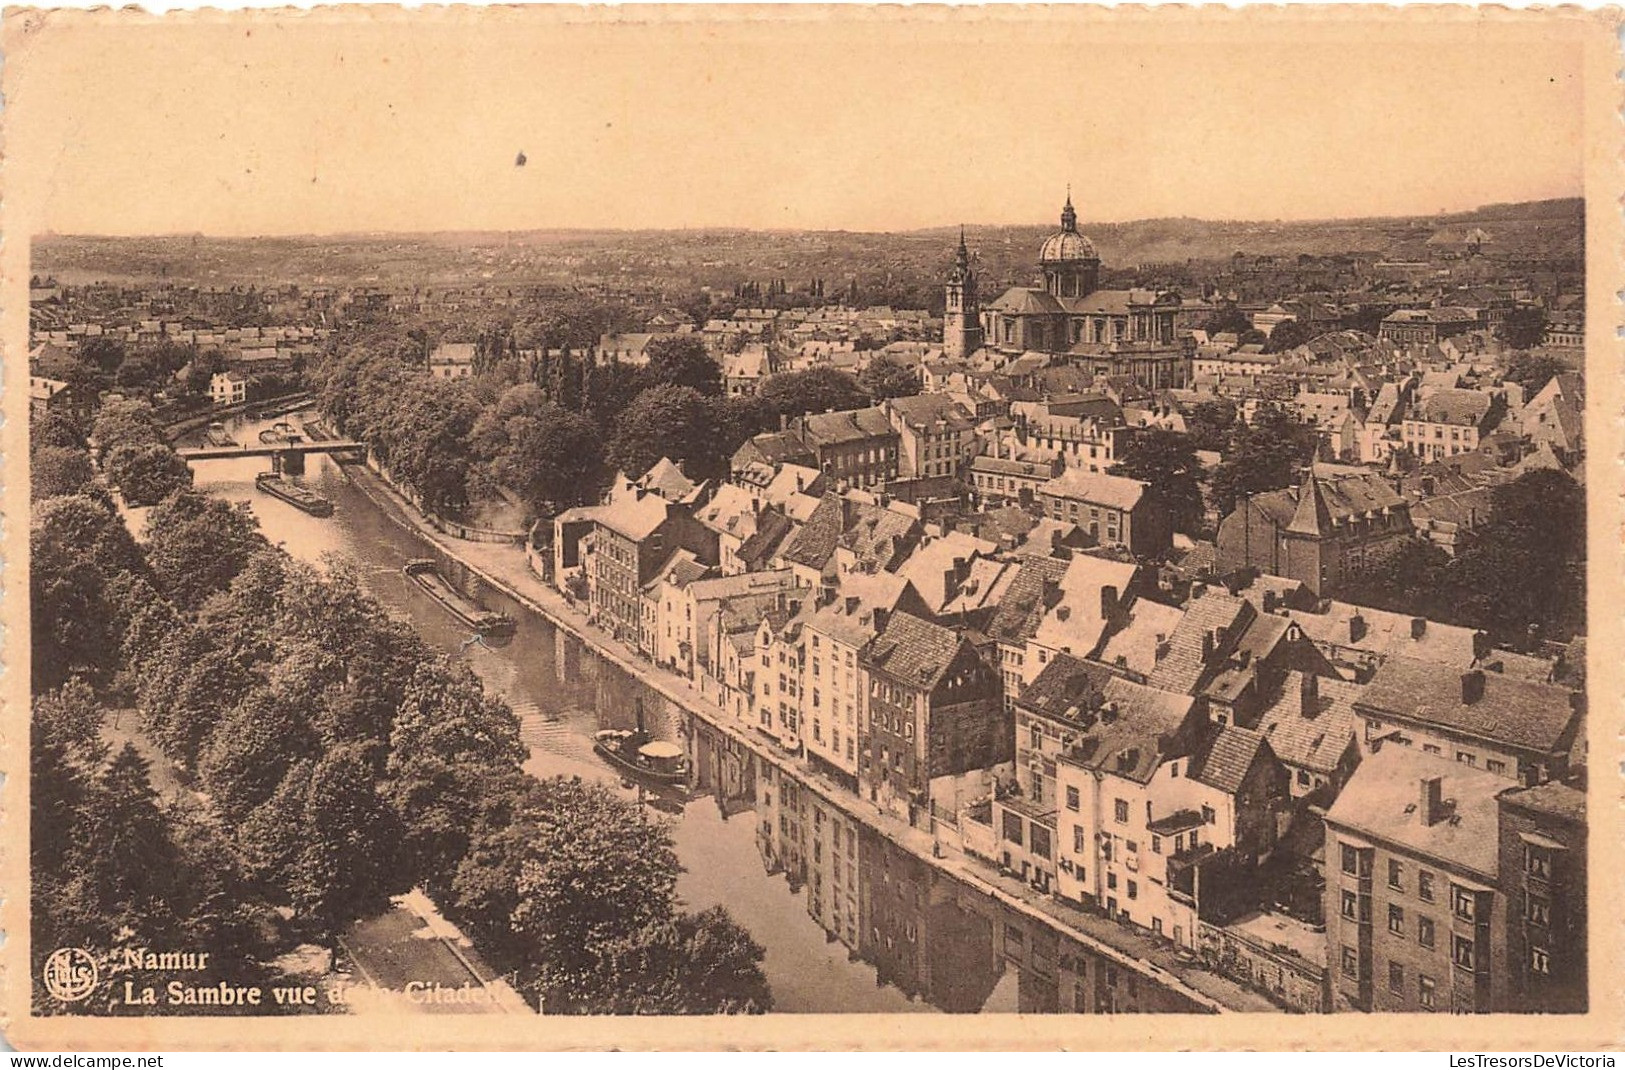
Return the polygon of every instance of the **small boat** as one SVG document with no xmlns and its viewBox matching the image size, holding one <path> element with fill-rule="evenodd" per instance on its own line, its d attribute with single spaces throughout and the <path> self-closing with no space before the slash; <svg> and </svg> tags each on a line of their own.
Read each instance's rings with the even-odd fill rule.
<svg viewBox="0 0 1625 1070">
<path fill-rule="evenodd" d="M 209 424 L 205 433 L 206 441 L 211 445 L 218 447 L 226 447 L 239 445 L 230 435 L 224 423 L 216 421 Z"/>
<path fill-rule="evenodd" d="M 261 473 L 255 479 L 256 487 L 263 492 L 314 516 L 321 517 L 331 516 L 334 511 L 333 504 L 326 498 L 282 476 L 272 473 Z"/>
<path fill-rule="evenodd" d="M 277 423 L 271 427 L 260 431 L 258 436 L 262 444 L 271 445 L 277 445 L 286 444 L 298 441 L 301 437 L 298 429 L 286 421 Z"/>
<path fill-rule="evenodd" d="M 403 570 L 408 577 L 457 619 L 483 636 L 501 636 L 512 635 L 515 629 L 515 621 L 506 614 L 488 611 L 451 585 L 439 572 L 436 562 L 430 559 L 416 559 L 407 563 Z"/>
<path fill-rule="evenodd" d="M 682 784 L 686 782 L 689 770 L 689 762 L 681 749 L 672 743 L 652 739 L 646 732 L 617 729 L 605 729 L 594 733 L 594 750 L 615 767 L 632 775 L 667 784 Z"/>
</svg>

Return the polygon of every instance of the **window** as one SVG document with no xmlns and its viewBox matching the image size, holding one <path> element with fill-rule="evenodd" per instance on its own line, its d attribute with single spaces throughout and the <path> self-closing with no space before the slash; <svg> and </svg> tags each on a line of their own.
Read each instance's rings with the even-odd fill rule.
<svg viewBox="0 0 1625 1070">
<path fill-rule="evenodd" d="M 1073 786 L 1066 787 L 1066 805 L 1069 810 L 1077 813 L 1080 809 L 1080 797 L 1078 788 Z"/>
<path fill-rule="evenodd" d="M 1459 886 L 1453 886 L 1452 905 L 1453 912 L 1459 919 L 1471 921 L 1475 918 L 1476 899 L 1475 895 L 1467 889 Z"/>
<path fill-rule="evenodd" d="M 1153 835 L 1151 839 L 1151 844 L 1153 853 L 1160 854 L 1162 853 L 1162 844 L 1161 837 L 1157 835 Z"/>
<path fill-rule="evenodd" d="M 1359 959 L 1356 949 L 1345 944 L 1342 948 L 1341 964 L 1344 975 L 1355 978 L 1359 977 Z"/>
<path fill-rule="evenodd" d="M 1404 970 L 1402 964 L 1395 962 L 1389 962 L 1389 988 L 1391 992 L 1402 993 L 1404 988 Z"/>
<path fill-rule="evenodd" d="M 1420 946 L 1431 949 L 1435 947 L 1435 928 L 1433 920 L 1427 917 L 1418 917 L 1417 941 Z"/>
<path fill-rule="evenodd" d="M 1403 908 L 1396 905 L 1390 904 L 1388 908 L 1388 928 L 1391 933 L 1403 936 L 1405 931 L 1404 916 Z"/>
<path fill-rule="evenodd" d="M 1456 752 L 1456 760 L 1460 763 L 1467 765 L 1469 767 L 1476 767 L 1476 756 L 1470 752 L 1462 751 Z"/>
<path fill-rule="evenodd" d="M 1137 898 L 1137 882 L 1133 879 L 1127 880 L 1127 898 L 1133 900 Z"/>
<path fill-rule="evenodd" d="M 1436 985 L 1432 978 L 1425 975 L 1419 975 L 1418 979 L 1419 993 L 1419 1004 L 1426 1009 L 1433 1009 L 1436 1005 Z"/>
<path fill-rule="evenodd" d="M 1216 819 L 1216 814 L 1214 810 L 1211 806 L 1205 805 L 1202 808 L 1202 816 L 1204 823 L 1211 824 L 1215 823 Z"/>
<path fill-rule="evenodd" d="M 1033 750 L 1041 749 L 1043 740 L 1043 730 L 1041 724 L 1035 723 L 1031 725 L 1030 734 L 1030 745 Z"/>
<path fill-rule="evenodd" d="M 1533 973 L 1545 975 L 1550 974 L 1550 959 L 1549 952 L 1544 948 L 1531 948 L 1531 957 L 1530 968 Z"/>
<path fill-rule="evenodd" d="M 1114 802 L 1114 817 L 1116 822 L 1121 823 L 1127 823 L 1129 819 L 1129 809 L 1127 801 L 1122 799 L 1116 799 Z"/>
<path fill-rule="evenodd" d="M 1358 875 L 1360 871 L 1360 861 L 1358 849 L 1348 844 L 1341 844 L 1341 866 L 1343 874 Z"/>
<path fill-rule="evenodd" d="M 1470 937 L 1454 934 L 1452 944 L 1452 958 L 1456 965 L 1469 969 L 1474 967 L 1474 941 Z"/>
<path fill-rule="evenodd" d="M 1341 913 L 1344 918 L 1353 920 L 1357 918 L 1358 896 L 1354 891 L 1345 889 L 1341 894 Z"/>
<path fill-rule="evenodd" d="M 1423 900 L 1429 902 L 1434 901 L 1434 875 L 1428 870 L 1419 870 L 1417 876 L 1417 888 L 1418 896 Z"/>
<path fill-rule="evenodd" d="M 1108 872 L 1107 877 L 1107 885 L 1108 889 L 1115 890 L 1117 887 L 1118 881 L 1116 872 Z"/>
<path fill-rule="evenodd" d="M 1442 751 L 1440 746 L 1436 744 L 1424 744 L 1422 750 L 1426 753 L 1436 755 L 1440 755 Z"/>
<path fill-rule="evenodd" d="M 1073 828 L 1073 852 L 1077 854 L 1082 854 L 1085 850 L 1086 840 L 1085 831 L 1083 827 L 1074 825 Z"/>
<path fill-rule="evenodd" d="M 1550 901 L 1540 896 L 1530 896 L 1526 902 L 1526 918 L 1531 924 L 1550 927 Z"/>
<path fill-rule="evenodd" d="M 1505 774 L 1507 770 L 1507 766 L 1505 762 L 1500 760 L 1490 759 L 1486 761 L 1486 769 L 1490 772 L 1496 774 Z"/>
<path fill-rule="evenodd" d="M 1002 821 L 1003 838 L 1007 841 L 1018 844 L 1023 843 L 1023 822 L 1019 814 L 1009 811 L 1004 811 Z"/>
<path fill-rule="evenodd" d="M 1390 859 L 1388 863 L 1388 886 L 1395 889 L 1403 890 L 1403 864 L 1398 860 Z"/>
<path fill-rule="evenodd" d="M 1530 844 L 1525 845 L 1525 870 L 1527 875 L 1543 880 L 1550 880 L 1552 868 L 1552 856 L 1549 850 Z"/>
</svg>

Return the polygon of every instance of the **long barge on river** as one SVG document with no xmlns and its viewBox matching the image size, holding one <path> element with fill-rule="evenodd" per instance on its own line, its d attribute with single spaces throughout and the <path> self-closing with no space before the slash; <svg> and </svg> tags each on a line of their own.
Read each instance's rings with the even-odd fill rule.
<svg viewBox="0 0 1625 1070">
<path fill-rule="evenodd" d="M 416 559 L 407 563 L 403 570 L 407 577 L 462 623 L 483 636 L 507 636 L 514 634 L 515 622 L 508 615 L 487 610 L 458 590 L 440 574 L 437 563 L 430 559 Z"/>
<path fill-rule="evenodd" d="M 319 517 L 327 517 L 333 515 L 334 507 L 330 500 L 280 475 L 273 473 L 261 473 L 255 477 L 256 487 L 261 491 L 311 515 Z"/>
</svg>

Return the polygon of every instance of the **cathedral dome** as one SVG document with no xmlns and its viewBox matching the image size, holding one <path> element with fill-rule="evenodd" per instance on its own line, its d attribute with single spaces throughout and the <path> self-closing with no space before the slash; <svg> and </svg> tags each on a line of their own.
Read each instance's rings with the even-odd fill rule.
<svg viewBox="0 0 1625 1070">
<path fill-rule="evenodd" d="M 1040 262 L 1051 263 L 1099 259 L 1091 240 L 1074 231 L 1062 230 L 1048 238 L 1041 247 Z"/>
<path fill-rule="evenodd" d="M 1076 213 L 1069 194 L 1061 216 L 1061 230 L 1047 239 L 1041 247 L 1040 262 L 1044 264 L 1098 260 L 1098 255 L 1092 242 L 1077 231 Z"/>
</svg>

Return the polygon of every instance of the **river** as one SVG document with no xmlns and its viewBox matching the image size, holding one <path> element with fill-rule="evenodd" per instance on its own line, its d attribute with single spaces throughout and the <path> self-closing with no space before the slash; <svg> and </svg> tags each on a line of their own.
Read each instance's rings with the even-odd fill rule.
<svg viewBox="0 0 1625 1070">
<path fill-rule="evenodd" d="M 313 455 L 301 480 L 336 504 L 333 517 L 315 518 L 256 491 L 253 477 L 270 465 L 264 457 L 198 462 L 196 488 L 227 500 L 249 502 L 265 535 L 299 559 L 319 564 L 330 553 L 350 560 L 370 594 L 413 625 L 431 645 L 466 658 L 485 683 L 514 707 L 529 754 L 526 769 L 538 776 L 567 775 L 602 781 L 668 815 L 682 866 L 678 892 L 691 910 L 723 905 L 767 951 L 763 966 L 779 1011 L 831 1013 L 1047 1009 L 1038 984 L 1003 954 L 1002 908 L 832 813 L 815 806 L 786 777 L 769 784 L 747 754 L 741 757 L 704 725 L 546 621 L 491 591 L 479 592 L 487 607 L 507 612 L 517 620 L 516 636 L 503 644 L 467 643 L 471 635 L 403 575 L 402 565 L 429 552 L 427 546 L 392 520 L 328 458 Z M 685 746 L 695 759 L 697 785 L 693 791 L 657 795 L 626 783 L 592 751 L 591 733 L 603 727 L 633 727 L 640 700 L 652 732 Z M 226 424 L 236 441 L 253 441 L 270 422 L 236 418 Z"/>
</svg>

